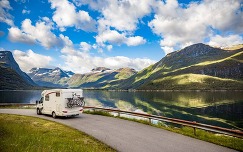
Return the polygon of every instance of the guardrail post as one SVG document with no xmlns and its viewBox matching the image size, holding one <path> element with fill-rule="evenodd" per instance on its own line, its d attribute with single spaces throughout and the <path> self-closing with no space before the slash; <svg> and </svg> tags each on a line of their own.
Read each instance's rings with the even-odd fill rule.
<svg viewBox="0 0 243 152">
<path fill-rule="evenodd" d="M 118 110 L 118 117 L 120 117 L 120 112 Z"/>
<path fill-rule="evenodd" d="M 193 126 L 193 130 L 195 137 L 196 135 L 196 128 L 197 127 Z M 196 121 L 192 121 L 195 123 L 196 125 Z"/>
<path fill-rule="evenodd" d="M 150 125 L 152 122 L 150 117 L 149 120 Z"/>
<path fill-rule="evenodd" d="M 193 127 L 194 133 L 195 137 L 196 135 L 196 127 Z"/>
</svg>

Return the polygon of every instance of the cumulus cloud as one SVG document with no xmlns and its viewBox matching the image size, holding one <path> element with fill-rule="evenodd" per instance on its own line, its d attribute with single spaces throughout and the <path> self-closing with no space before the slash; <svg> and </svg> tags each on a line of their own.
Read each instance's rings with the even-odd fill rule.
<svg viewBox="0 0 243 152">
<path fill-rule="evenodd" d="M 143 37 L 139 36 L 133 36 L 134 31 L 138 28 L 137 25 L 141 22 L 142 18 L 152 12 L 152 7 L 154 0 L 142 0 L 144 1 L 136 0 L 128 0 L 124 1 L 116 0 L 104 0 L 100 1 L 94 0 L 72 0 L 78 6 L 88 5 L 90 9 L 92 9 L 99 12 L 101 16 L 98 18 L 97 25 L 98 25 L 97 30 L 98 32 L 96 37 L 97 47 L 99 52 L 103 52 L 103 49 L 111 50 L 111 46 L 107 45 L 120 45 L 125 44 L 128 46 L 137 46 L 146 43 L 146 41 Z"/>
<path fill-rule="evenodd" d="M 126 38 L 125 34 L 121 34 L 115 30 L 108 30 L 104 31 L 97 36 L 96 37 L 96 42 L 101 45 L 102 45 L 107 42 L 112 44 L 116 44 L 121 45 L 123 42 L 124 44 L 124 42 Z"/>
<path fill-rule="evenodd" d="M 107 45 L 107 50 L 110 51 L 112 50 L 113 46 L 111 45 Z"/>
<path fill-rule="evenodd" d="M 90 71 L 92 68 L 101 66 L 107 67 L 113 69 L 115 69 L 123 67 L 128 67 L 133 68 L 137 70 L 140 70 L 150 65 L 155 63 L 156 61 L 144 58 L 129 58 L 124 56 L 106 57 L 102 57 L 92 56 L 86 52 L 79 52 L 77 51 L 75 55 L 68 54 L 62 55 L 62 59 L 63 58 L 65 62 L 64 69 L 71 69 L 71 70 L 76 72 L 77 73 L 85 73 L 90 72 Z"/>
<path fill-rule="evenodd" d="M 34 25 L 32 25 L 32 23 L 30 19 L 25 19 L 22 23 L 21 29 L 20 29 L 16 27 L 12 27 L 7 30 L 9 30 L 9 34 L 8 36 L 11 41 L 16 42 L 20 42 L 27 43 L 31 44 L 38 43 L 45 47 L 46 48 L 50 48 L 59 45 L 60 42 L 56 35 L 51 32 L 52 27 L 52 23 L 46 16 L 45 18 L 44 16 L 43 21 L 39 21 Z"/>
<path fill-rule="evenodd" d="M 14 57 L 16 61 L 19 65 L 20 67 L 23 71 L 28 72 L 31 68 L 36 67 L 48 67 L 50 63 L 53 59 L 49 56 L 47 56 L 39 54 L 36 53 L 31 50 L 29 50 L 26 52 L 25 52 L 18 50 L 14 50 L 13 53 Z"/>
<path fill-rule="evenodd" d="M 12 6 L 11 8 L 10 4 L 8 0 L 1 0 L 0 3 L 0 22 L 3 22 L 11 26 L 15 26 L 14 25 L 12 18 L 14 18 L 7 12 L 10 10 L 12 10 Z"/>
<path fill-rule="evenodd" d="M 49 0 L 49 1 L 51 4 L 51 8 L 54 9 L 55 9 L 55 11 L 52 18 L 59 27 L 61 31 L 65 31 L 65 27 L 73 27 L 73 26 L 78 29 L 80 29 L 86 31 L 95 31 L 96 27 L 95 26 L 96 23 L 89 14 L 88 12 L 82 10 L 76 11 L 76 7 L 72 3 L 67 0 Z"/>
<path fill-rule="evenodd" d="M 208 43 L 209 45 L 214 46 L 221 47 L 225 47 L 238 44 L 243 44 L 243 38 L 241 36 L 237 35 L 233 35 L 225 36 L 216 35 L 212 37 L 211 37 L 209 42 Z"/>
<path fill-rule="evenodd" d="M 126 34 L 122 33 L 117 32 L 119 31 L 113 30 L 106 30 L 104 31 L 95 37 L 96 38 L 96 42 L 101 46 L 105 46 L 105 43 L 114 44 L 118 45 L 125 44 L 129 46 L 135 46 L 140 45 L 146 43 L 146 41 L 143 37 L 139 36 L 126 36 Z"/>
<path fill-rule="evenodd" d="M 128 46 L 135 46 L 140 45 L 146 43 L 146 41 L 143 37 L 139 36 L 134 36 L 136 37 L 128 37 L 126 43 Z"/>
<path fill-rule="evenodd" d="M 81 42 L 80 45 L 80 49 L 84 51 L 91 51 L 89 50 L 93 47 L 91 45 L 85 42 Z"/>
<path fill-rule="evenodd" d="M 59 34 L 61 35 L 59 36 L 63 43 L 63 47 L 64 46 L 61 50 L 61 53 L 67 54 L 71 54 L 74 55 L 75 53 L 75 52 L 74 48 L 73 43 L 69 38 L 68 36 L 64 36 L 63 34 Z"/>
<path fill-rule="evenodd" d="M 150 65 L 155 63 L 156 61 L 145 58 L 130 58 L 122 56 L 108 57 L 103 57 L 95 56 L 86 51 L 80 51 L 75 49 L 73 44 L 71 40 L 66 36 L 60 35 L 60 36 L 63 40 L 65 43 L 65 45 L 61 51 L 62 53 L 61 59 L 62 58 L 66 64 L 61 67 L 64 69 L 69 69 L 77 73 L 86 73 L 88 72 L 95 67 L 104 66 L 113 69 L 115 69 L 123 67 L 129 67 L 133 68 L 137 70 L 140 70 Z M 107 45 L 107 50 L 112 49 L 112 45 Z M 91 46 L 98 49 L 99 48 L 95 45 Z"/>
<path fill-rule="evenodd" d="M 102 24 L 106 24 L 104 25 L 106 26 L 114 27 L 116 29 L 120 31 L 132 31 L 136 30 L 139 19 L 143 18 L 145 15 L 149 14 L 152 10 L 152 8 L 153 0 L 134 0 L 118 1 L 112 0 L 114 1 L 107 1 L 106 5 L 102 5 L 101 12 L 103 16 L 102 20 L 103 20 Z M 101 25 L 101 26 L 105 26 L 103 25 Z"/>
<path fill-rule="evenodd" d="M 192 2 L 188 5 L 184 6 L 180 5 L 177 0 L 170 0 L 165 2 L 161 1 L 157 2 L 155 6 L 155 12 L 154 19 L 148 24 L 154 33 L 162 37 L 160 44 L 162 48 L 167 53 L 172 51 L 178 46 L 182 47 L 193 43 L 202 42 L 206 38 L 211 36 L 214 32 L 214 30 L 220 30 L 224 33 L 228 32 L 239 33 L 243 33 L 243 21 L 242 23 L 243 17 L 242 12 L 240 9 L 241 6 L 240 1 L 235 0 L 229 1 L 228 0 L 222 1 L 216 1 L 206 0 L 199 2 Z"/>
<path fill-rule="evenodd" d="M 21 42 L 30 44 L 34 44 L 35 43 L 35 39 L 32 35 L 22 32 L 19 28 L 15 27 L 11 27 L 9 30 L 8 28 L 9 32 L 9 36 L 8 34 L 9 39 L 13 42 Z"/>
</svg>

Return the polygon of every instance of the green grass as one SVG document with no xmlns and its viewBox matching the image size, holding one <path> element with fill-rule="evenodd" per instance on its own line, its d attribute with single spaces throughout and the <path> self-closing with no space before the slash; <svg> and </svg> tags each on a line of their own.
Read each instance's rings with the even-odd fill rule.
<svg viewBox="0 0 243 152">
<path fill-rule="evenodd" d="M 145 85 L 139 88 L 140 89 L 148 90 L 161 89 L 161 90 L 165 89 L 172 90 L 242 90 L 243 86 L 243 81 L 234 80 L 232 79 L 220 78 L 211 76 L 196 74 L 181 74 L 183 75 L 169 76 L 165 77 L 157 79 L 156 79 Z"/>
<path fill-rule="evenodd" d="M 12 115 L 6 114 L 0 114 L 0 152 L 10 152 L 14 151 L 16 152 L 21 151 L 19 152 L 26 151 L 43 151 L 47 152 L 50 151 L 54 152 L 57 151 L 63 152 L 67 151 L 68 152 L 73 151 L 71 152 L 77 151 L 82 152 L 82 151 L 86 152 L 103 151 L 116 151 L 111 148 L 97 140 L 79 131 L 60 124 L 55 122 L 27 116 Z"/>
<path fill-rule="evenodd" d="M 219 145 L 234 149 L 236 150 L 243 151 L 243 139 L 238 138 L 220 134 L 217 134 L 199 129 L 196 129 L 196 135 L 194 135 L 194 131 L 193 128 L 189 127 L 180 126 L 167 123 L 160 122 L 157 124 L 151 124 L 148 120 L 131 118 L 123 117 L 119 116 L 115 116 L 109 113 L 110 112 L 100 111 L 85 111 L 84 113 L 107 116 L 118 118 L 126 120 L 133 121 L 144 124 L 159 128 L 167 130 L 173 132 L 188 136 L 205 141 L 213 143 Z"/>
<path fill-rule="evenodd" d="M 20 105 L 22 104 L 18 105 L 12 104 L 14 105 L 0 105 L 0 109 L 35 109 L 36 107 L 36 105 Z"/>
<path fill-rule="evenodd" d="M 83 112 L 87 114 L 99 115 L 112 117 L 114 116 L 108 112 L 106 112 L 98 110 L 94 111 L 87 110 Z"/>
</svg>

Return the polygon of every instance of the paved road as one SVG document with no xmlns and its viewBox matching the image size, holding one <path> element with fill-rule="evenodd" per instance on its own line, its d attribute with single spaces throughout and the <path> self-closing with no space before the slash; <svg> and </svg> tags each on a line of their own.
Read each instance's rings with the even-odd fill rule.
<svg viewBox="0 0 243 152">
<path fill-rule="evenodd" d="M 51 120 L 70 126 L 88 134 L 105 143 L 110 146 L 119 151 L 130 152 L 183 152 L 181 151 L 190 152 L 233 152 L 234 150 L 213 144 L 192 138 L 171 132 L 161 129 L 138 123 L 125 120 L 102 116 L 83 114 L 77 117 L 73 118 L 60 118 L 54 119 L 48 116 L 36 115 L 35 110 L 31 109 L 0 109 L 0 113 L 5 113 L 25 115 L 38 117 Z"/>
</svg>

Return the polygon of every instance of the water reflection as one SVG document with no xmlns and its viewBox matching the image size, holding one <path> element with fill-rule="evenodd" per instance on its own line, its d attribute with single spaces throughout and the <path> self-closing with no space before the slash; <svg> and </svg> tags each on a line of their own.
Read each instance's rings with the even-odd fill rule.
<svg viewBox="0 0 243 152">
<path fill-rule="evenodd" d="M 118 108 L 124 110 L 134 111 L 139 110 L 152 114 L 182 119 L 215 125 L 231 128 L 236 128 L 238 127 L 243 128 L 243 93 L 241 92 L 179 92 L 125 92 L 103 91 L 85 91 L 84 93 L 86 100 L 87 105 L 92 106 L 109 107 Z"/>
<path fill-rule="evenodd" d="M 243 92 L 229 92 L 231 91 L 223 92 L 170 92 L 126 92 L 104 91 L 97 91 L 85 90 L 84 95 L 87 106 L 110 107 L 114 108 L 118 108 L 122 110 L 133 111 L 138 111 L 145 112 L 151 114 L 159 115 L 193 121 L 230 128 L 243 128 Z M 0 103 L 33 103 L 40 98 L 42 90 L 30 90 L 28 91 L 0 91 Z"/>
<path fill-rule="evenodd" d="M 22 91 L 23 90 L 19 91 L 0 91 L 0 103 L 35 103 L 37 102 L 35 101 L 40 99 L 42 90 L 26 90 Z"/>
</svg>

